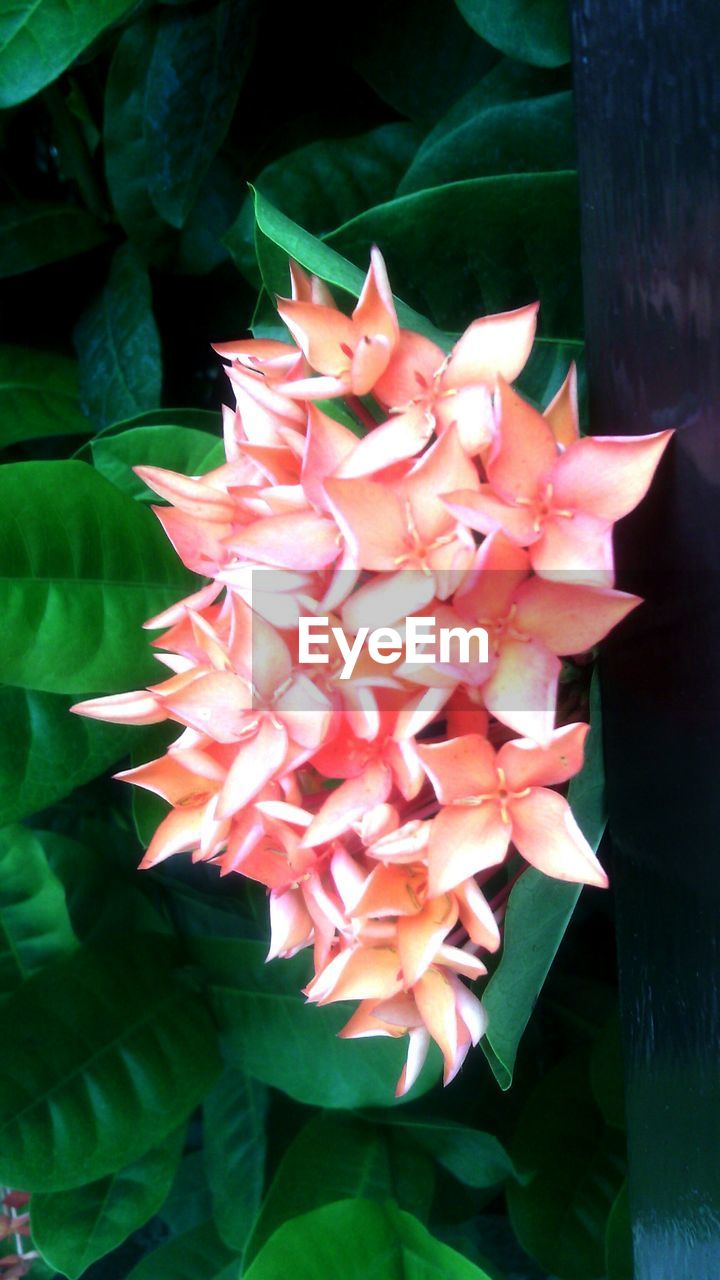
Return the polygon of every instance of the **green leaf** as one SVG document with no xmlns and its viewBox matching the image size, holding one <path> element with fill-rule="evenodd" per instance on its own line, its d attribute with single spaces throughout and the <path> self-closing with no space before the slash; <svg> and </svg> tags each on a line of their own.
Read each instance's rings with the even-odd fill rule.
<svg viewBox="0 0 720 1280">
<path fill-rule="evenodd" d="M 50 436 L 88 434 L 93 426 L 80 410 L 77 367 L 73 360 L 61 355 L 13 345 L 0 345 L 0 449 L 21 441 Z"/>
<path fill-rule="evenodd" d="M 142 622 L 194 588 L 193 580 L 181 564 L 152 514 L 81 462 L 65 461 L 9 464 L 0 470 L 0 503 L 4 516 L 0 547 L 0 602 L 5 630 L 0 674 L 5 681 L 51 692 L 83 693 L 140 687 L 158 677 Z"/>
<path fill-rule="evenodd" d="M 259 1211 L 264 1183 L 266 1144 L 265 1122 L 268 1103 L 267 1089 L 244 1073 L 228 1070 L 219 1079 L 203 1103 L 203 1127 L 207 1176 L 212 1191 L 214 1216 L 220 1236 L 228 1247 L 239 1252 L 243 1250 Z"/>
<path fill-rule="evenodd" d="M 151 1149 L 133 1163 L 93 1183 L 66 1191 L 34 1193 L 31 1203 L 31 1226 L 33 1243 L 47 1262 L 72 1280 L 77 1278 L 98 1259 L 114 1249 L 158 1211 L 165 1200 L 178 1164 L 185 1136 L 185 1126 L 180 1126 L 158 1146 Z"/>
<path fill-rule="evenodd" d="M 240 1258 L 224 1245 L 213 1223 L 205 1223 L 177 1236 L 145 1256 L 127 1275 L 127 1280 L 201 1280 L 241 1280 Z"/>
<path fill-rule="evenodd" d="M 149 278 L 132 247 L 126 244 L 115 252 L 107 282 L 101 294 L 80 318 L 74 335 L 80 362 L 81 396 L 85 410 L 99 427 L 159 406 L 162 374 L 159 333 L 152 312 L 152 296 Z"/>
<path fill-rule="evenodd" d="M 401 1200 L 401 1189 L 395 1180 L 390 1147 L 383 1129 L 349 1115 L 327 1113 L 316 1116 L 305 1126 L 286 1150 L 267 1195 L 244 1257 L 246 1267 L 264 1246 L 276 1229 L 289 1219 L 297 1217 L 322 1205 L 348 1198 L 385 1201 L 391 1198 Z"/>
<path fill-rule="evenodd" d="M 389 1202 L 384 1204 L 355 1198 L 323 1206 L 283 1224 L 274 1234 L 246 1272 L 246 1280 L 320 1280 L 337 1274 L 338 1260 L 342 1260 L 342 1280 L 459 1280 L 489 1280 L 487 1274 L 461 1255 L 433 1238 L 421 1223 Z"/>
<path fill-rule="evenodd" d="M 483 313 L 498 312 L 541 299 L 541 332 L 548 336 L 577 337 L 583 331 L 579 252 L 579 217 L 577 183 L 575 172 L 554 172 L 479 178 L 405 196 L 369 210 L 327 237 L 327 245 L 357 264 L 368 262 L 371 245 L 378 244 L 384 254 L 393 288 L 441 329 L 458 330 Z"/>
<path fill-rule="evenodd" d="M 198 1226 L 205 1224 L 213 1217 L 212 1199 L 206 1176 L 204 1152 L 200 1149 L 185 1154 L 180 1163 L 168 1196 L 159 1212 L 160 1219 L 169 1229 L 172 1235 L 178 1235 Z"/>
<path fill-rule="evenodd" d="M 158 498 L 133 471 L 134 466 L 151 465 L 190 475 L 201 475 L 223 464 L 225 457 L 222 440 L 213 438 L 203 431 L 165 424 L 136 427 L 111 435 L 100 435 L 90 442 L 93 463 L 97 471 L 128 496 L 144 501 L 157 503 Z"/>
<path fill-rule="evenodd" d="M 384 1122 L 403 1132 L 412 1142 L 426 1151 L 444 1168 L 465 1185 L 476 1189 L 492 1187 L 518 1176 L 512 1161 L 504 1147 L 494 1135 L 476 1130 L 449 1120 L 445 1121 L 393 1112 L 384 1117 Z"/>
<path fill-rule="evenodd" d="M 580 894 L 580 886 L 551 879 L 530 866 L 522 874 L 510 893 L 504 927 L 504 942 L 500 961 L 484 990 L 483 1003 L 488 1014 L 488 1031 L 480 1043 L 502 1089 L 510 1088 L 519 1043 Z M 605 827 L 604 782 L 599 692 L 595 673 L 591 689 L 590 711 L 591 727 L 583 769 L 570 783 L 568 799 L 575 818 L 592 848 L 597 849 Z"/>
<path fill-rule="evenodd" d="M 194 408 L 169 408 L 161 407 L 144 412 L 114 423 L 104 428 L 95 436 L 93 440 L 102 439 L 121 434 L 130 428 L 160 426 L 184 429 L 190 428 L 211 434 L 217 439 L 220 428 L 220 419 L 217 412 Z M 84 455 L 88 448 L 87 444 L 76 456 Z"/>
<path fill-rule="evenodd" d="M 182 227 L 192 207 L 211 163 L 227 131 L 252 51 L 255 10 L 252 0 L 221 0 L 209 8 L 164 14 L 155 39 L 144 92 L 143 126 L 150 198 L 161 216 L 174 227 Z"/>
<path fill-rule="evenodd" d="M 624 1066 L 622 1050 L 620 1022 L 618 1016 L 614 1015 L 608 1021 L 594 1044 L 590 1061 L 590 1075 L 593 1093 L 607 1123 L 623 1131 L 626 1125 L 624 1079 Z"/>
<path fill-rule="evenodd" d="M 49 1191 L 68 1189 L 101 1178 L 134 1161 L 162 1140 L 187 1117 L 211 1084 L 219 1068 L 216 1035 L 204 1002 L 176 979 L 170 969 L 174 951 L 158 939 L 143 942 L 135 935 L 130 946 L 118 951 L 81 950 L 28 979 L 3 1005 L 8 1026 L 13 1028 L 13 1053 L 6 1058 L 0 1085 L 0 1176 L 6 1185 Z"/>
<path fill-rule="evenodd" d="M 626 1181 L 620 1190 L 612 1207 L 608 1221 L 605 1244 L 607 1280 L 633 1280 L 634 1274 L 633 1246 L 628 1185 Z"/>
<path fill-rule="evenodd" d="M 420 131 L 406 123 L 391 123 L 354 137 L 317 140 L 295 150 L 268 165 L 258 176 L 255 185 L 273 204 L 312 234 L 321 235 L 344 223 L 372 205 L 391 198 L 417 147 Z M 245 226 L 245 248 L 243 253 L 239 234 L 234 241 L 234 255 L 249 279 L 255 262 L 254 227 L 251 201 L 250 208 L 241 216 L 240 227 Z"/>
<path fill-rule="evenodd" d="M 580 403 L 581 423 L 584 408 L 585 380 L 584 344 L 581 340 L 541 338 L 535 340 L 528 362 L 517 379 L 516 385 L 535 406 L 541 409 L 549 404 L 565 379 L 571 363 L 575 362 L 578 372 L 578 392 Z"/>
<path fill-rule="evenodd" d="M 366 0 L 362 22 L 354 25 L 351 55 L 355 66 L 378 94 L 402 115 L 429 126 L 445 113 L 456 98 L 477 83 L 497 58 L 497 53 L 485 43 L 468 37 L 467 29 L 452 4 L 444 0 L 413 0 L 409 3 L 394 3 L 391 22 L 384 0 Z"/>
<path fill-rule="evenodd" d="M 287 295 L 289 288 L 288 258 L 292 258 L 309 271 L 319 276 L 329 284 L 345 292 L 352 300 L 360 296 L 369 260 L 369 247 L 364 259 L 364 269 L 354 265 L 327 244 L 304 230 L 277 209 L 259 192 L 255 192 L 256 241 L 259 262 L 265 287 L 271 296 L 277 293 Z M 442 345 L 447 337 L 438 331 L 429 321 L 396 298 L 396 309 L 402 326 L 423 333 Z M 238 248 L 238 234 L 241 253 L 243 232 L 236 224 L 224 238 L 233 256 Z"/>
<path fill-rule="evenodd" d="M 106 238 L 103 228 L 88 212 L 70 204 L 60 204 L 35 201 L 20 201 L 15 203 L 0 202 L 0 278 L 15 276 L 53 262 L 74 256 L 95 247 Z"/>
<path fill-rule="evenodd" d="M 571 93 L 567 91 L 532 99 L 488 105 L 464 125 L 438 139 L 433 145 L 423 147 L 398 187 L 398 194 L 403 195 L 461 180 L 504 174 L 574 169 L 575 163 L 575 146 Z"/>
<path fill-rule="evenodd" d="M 204 971 L 213 1010 L 224 1039 L 226 1058 L 258 1079 L 309 1105 L 338 1108 L 395 1105 L 394 1089 L 407 1049 L 406 1041 L 339 1039 L 337 1034 L 348 1019 L 350 1009 L 333 1005 L 320 1008 L 306 1004 L 300 992 L 310 978 L 308 953 L 301 953 L 291 959 L 265 964 L 266 946 L 258 941 L 196 938 L 190 942 L 191 954 Z M 415 1097 L 426 1091 L 438 1076 L 438 1059 L 433 1053 L 410 1097 Z"/>
<path fill-rule="evenodd" d="M 62 837 L 49 833 L 40 835 L 20 826 L 10 826 L 0 830 L 0 994 L 10 993 L 28 976 L 51 961 L 75 950 L 77 943 L 70 920 L 63 885 L 50 866 L 44 848 L 45 842 L 62 841 Z"/>
<path fill-rule="evenodd" d="M 593 1101 L 589 1086 L 586 1054 L 578 1054 L 564 1060 L 544 1077 L 529 1098 L 520 1117 L 512 1145 L 512 1156 L 525 1167 L 535 1170 L 535 1177 L 525 1185 L 508 1184 L 507 1193 L 511 1222 L 522 1246 L 546 1269 L 564 1280 L 598 1280 L 605 1275 L 604 1254 L 605 1230 L 610 1210 L 624 1175 L 623 1144 L 619 1134 L 608 1128 Z"/>
<path fill-rule="evenodd" d="M 0 824 L 4 825 L 24 818 L 47 807 L 103 772 L 127 753 L 142 729 L 93 721 L 68 713 L 73 698 L 26 689 L 0 685 L 0 719 L 4 728 L 0 740 Z"/>
<path fill-rule="evenodd" d="M 105 0 L 99 5 L 96 0 L 71 0 L 62 6 L 51 0 L 15 0 L 11 5 L 6 5 L 0 20 L 0 108 L 6 108 L 26 100 L 59 76 L 99 34 L 131 8 L 134 0 Z"/>
<path fill-rule="evenodd" d="M 223 238 L 235 220 L 245 200 L 249 200 L 246 180 L 236 167 L 219 154 L 213 161 L 195 202 L 177 239 L 176 251 L 171 264 L 177 272 L 195 275 L 208 273 L 230 257 Z M 253 278 L 257 279 L 257 267 Z"/>
<path fill-rule="evenodd" d="M 474 31 L 490 44 L 512 58 L 539 66 L 554 67 L 569 62 L 571 54 L 567 0 L 505 0 L 500 4 L 490 0 L 456 0 L 457 8 Z"/>
</svg>

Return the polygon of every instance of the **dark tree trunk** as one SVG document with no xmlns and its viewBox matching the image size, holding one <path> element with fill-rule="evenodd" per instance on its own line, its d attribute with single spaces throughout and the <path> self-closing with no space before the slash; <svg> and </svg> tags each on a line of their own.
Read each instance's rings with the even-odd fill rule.
<svg viewBox="0 0 720 1280">
<path fill-rule="evenodd" d="M 718 1280 L 720 1271 L 720 11 L 712 0 L 571 0 L 579 150 L 586 326 L 592 433 L 641 434 L 675 426 L 677 433 L 647 501 L 619 527 L 616 542 L 619 587 L 640 592 L 648 602 L 606 643 L 601 665 L 613 878 L 616 896 L 636 1280 Z"/>
</svg>

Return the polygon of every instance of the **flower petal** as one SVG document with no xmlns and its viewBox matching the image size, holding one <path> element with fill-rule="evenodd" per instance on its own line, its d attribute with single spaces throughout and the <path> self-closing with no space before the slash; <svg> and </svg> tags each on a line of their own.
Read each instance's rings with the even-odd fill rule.
<svg viewBox="0 0 720 1280">
<path fill-rule="evenodd" d="M 511 802 L 513 841 L 524 858 L 544 874 L 560 880 L 606 888 L 608 883 L 606 874 L 574 819 L 568 802 L 556 792 L 534 787 L 528 797 Z"/>
<path fill-rule="evenodd" d="M 516 310 L 483 317 L 473 322 L 465 331 L 454 347 L 443 380 L 443 386 L 457 387 L 480 382 L 493 386 L 499 375 L 509 382 L 514 381 L 524 367 L 531 351 L 536 329 L 538 302 Z"/>
<path fill-rule="evenodd" d="M 498 806 L 492 802 L 476 806 L 452 806 L 442 809 L 432 822 L 429 852 L 428 889 L 432 897 L 446 892 L 481 871 L 500 864 L 506 855 L 510 837 L 510 824 L 502 821 Z"/>
<path fill-rule="evenodd" d="M 590 726 L 583 723 L 574 723 L 555 730 L 549 743 L 541 746 L 529 739 L 514 740 L 505 744 L 498 753 L 498 765 L 504 769 L 510 790 L 520 791 L 528 787 L 557 785 L 574 776 L 582 768 L 584 756 L 584 746 Z"/>
<path fill-rule="evenodd" d="M 555 462 L 552 475 L 555 503 L 560 506 L 566 506 L 611 522 L 616 521 L 636 507 L 646 493 L 661 457 L 673 434 L 672 429 L 644 436 L 586 437 L 577 441 Z"/>
</svg>

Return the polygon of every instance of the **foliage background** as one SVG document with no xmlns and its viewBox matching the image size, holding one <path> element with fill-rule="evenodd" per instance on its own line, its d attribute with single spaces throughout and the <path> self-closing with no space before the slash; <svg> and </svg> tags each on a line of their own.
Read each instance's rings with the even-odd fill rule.
<svg viewBox="0 0 720 1280">
<path fill-rule="evenodd" d="M 0 3 L 0 272 L 3 295 L 0 359 L 0 600 L 3 632 L 0 656 L 0 986 L 5 1012 L 0 1104 L 0 1182 L 30 1190 L 36 1277 L 63 1275 L 91 1280 L 310 1277 L 478 1277 L 511 1280 L 621 1280 L 630 1275 L 611 896 L 585 894 L 563 939 L 575 894 L 528 872 L 511 899 L 504 951 L 488 992 L 492 1037 L 444 1093 L 429 1072 L 409 1104 L 392 1105 L 398 1046 L 335 1039 L 344 1014 L 303 1005 L 303 957 L 265 967 L 266 905 L 261 891 L 179 858 L 140 876 L 135 867 L 163 806 L 111 781 L 111 772 L 163 750 L 162 733 L 77 720 L 66 710 L 76 698 L 138 686 L 154 678 L 142 621 L 188 590 L 188 580 L 148 509 L 150 496 L 129 468 L 141 461 L 198 474 L 218 464 L 224 378 L 209 343 L 272 330 L 271 293 L 287 289 L 287 253 L 328 278 L 348 300 L 375 241 L 384 250 L 396 294 L 448 336 L 479 314 L 542 299 L 540 338 L 522 389 L 545 404 L 574 357 L 582 369 L 581 286 L 567 18 L 561 0 L 375 0 L 341 13 L 325 0 L 291 9 L 242 0 L 77 0 L 66 10 L 47 0 Z M 601 833 L 601 754 L 597 745 L 573 796 L 578 818 L 596 841 Z M 557 946 L 559 956 L 523 1034 Z"/>
</svg>

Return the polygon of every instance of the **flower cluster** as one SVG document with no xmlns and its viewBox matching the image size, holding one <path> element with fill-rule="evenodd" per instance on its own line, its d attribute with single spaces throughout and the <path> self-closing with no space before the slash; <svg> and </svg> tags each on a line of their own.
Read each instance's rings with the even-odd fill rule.
<svg viewBox="0 0 720 1280">
<path fill-rule="evenodd" d="M 184 729 L 163 757 L 118 775 L 161 796 L 172 806 L 145 853 L 143 868 L 183 851 L 260 882 L 269 890 L 272 958 L 313 946 L 315 974 L 305 993 L 312 1002 L 359 1001 L 343 1035 L 410 1037 L 399 1094 L 412 1087 L 433 1038 L 442 1050 L 448 1082 L 486 1029 L 483 1006 L 467 983 L 486 972 L 481 956 L 498 948 L 503 909 L 513 875 L 527 863 L 556 878 L 604 887 L 607 879 L 559 788 L 582 767 L 586 723 L 556 723 L 561 658 L 586 653 L 640 601 L 613 588 L 612 525 L 642 499 L 671 433 L 629 438 L 579 438 L 574 371 L 543 414 L 511 388 L 528 359 L 535 336 L 536 305 L 476 320 L 447 355 L 425 336 L 400 329 L 381 254 L 375 251 L 353 315 L 340 311 L 323 283 L 292 265 L 292 297 L 277 304 L 294 342 L 251 340 L 220 346 L 237 406 L 224 412 L 225 465 L 199 478 L 143 466 L 137 474 L 168 503 L 156 512 L 184 564 L 210 582 L 147 624 L 165 631 L 155 643 L 171 676 L 148 689 L 84 702 L 74 710 L 103 719 L 143 724 L 172 720 Z M 347 680 L 334 645 L 316 665 L 299 660 L 299 619 L 311 615 L 356 634 L 363 623 L 406 625 L 408 617 L 431 616 L 449 627 L 482 627 L 490 640 L 487 662 L 412 663 L 401 653 L 381 662 L 364 653 Z"/>
</svg>

